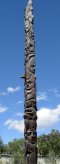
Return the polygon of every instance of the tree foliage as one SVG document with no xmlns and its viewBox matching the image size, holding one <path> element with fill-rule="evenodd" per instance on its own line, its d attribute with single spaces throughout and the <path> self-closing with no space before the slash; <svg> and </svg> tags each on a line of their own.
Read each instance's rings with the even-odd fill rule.
<svg viewBox="0 0 60 164">
<path fill-rule="evenodd" d="M 37 140 L 38 148 L 39 153 L 43 156 L 49 156 L 50 152 L 53 152 L 55 156 L 56 156 L 60 157 L 60 132 L 57 130 L 55 130 L 53 129 L 50 134 L 45 135 L 44 133 L 41 137 L 40 135 Z"/>
<path fill-rule="evenodd" d="M 2 140 L 0 136 L 0 153 L 1 155 L 4 151 L 4 145 Z"/>
<path fill-rule="evenodd" d="M 23 139 L 19 139 L 18 141 L 18 139 L 14 139 L 14 141 L 8 143 L 9 151 L 10 154 L 13 155 L 14 159 L 14 163 L 17 164 L 22 164 L 23 163 L 23 159 L 24 149 L 24 140 Z"/>
</svg>

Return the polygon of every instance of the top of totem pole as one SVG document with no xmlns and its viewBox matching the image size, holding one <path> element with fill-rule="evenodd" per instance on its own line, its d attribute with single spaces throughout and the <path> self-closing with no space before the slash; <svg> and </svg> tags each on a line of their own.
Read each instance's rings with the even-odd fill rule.
<svg viewBox="0 0 60 164">
<path fill-rule="evenodd" d="M 33 7 L 32 0 L 28 0 L 27 7 L 25 9 L 25 30 L 27 33 L 30 29 L 30 24 L 33 24 L 34 15 L 33 14 Z"/>
<path fill-rule="evenodd" d="M 32 0 L 28 0 L 28 3 L 31 4 L 32 4 Z"/>
<path fill-rule="evenodd" d="M 28 8 L 32 9 L 32 0 L 28 0 L 27 7 Z"/>
</svg>

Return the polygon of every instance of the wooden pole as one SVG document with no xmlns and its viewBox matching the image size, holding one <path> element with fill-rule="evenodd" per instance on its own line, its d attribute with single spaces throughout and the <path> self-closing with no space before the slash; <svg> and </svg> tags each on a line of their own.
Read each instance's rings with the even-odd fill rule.
<svg viewBox="0 0 60 164">
<path fill-rule="evenodd" d="M 23 78 L 24 78 L 24 99 L 25 97 L 24 104 L 24 123 L 25 127 L 24 129 L 25 145 L 25 151 L 24 160 L 24 164 L 37 164 L 37 134 L 36 130 L 37 126 L 37 114 L 36 97 L 36 84 L 35 67 L 35 50 L 34 33 L 34 20 L 33 9 L 32 0 L 28 0 L 28 2 L 27 6 L 25 10 L 25 16 L 24 14 L 25 20 L 24 19 L 25 23 L 25 59 L 24 64 L 25 70 L 25 74 Z"/>
</svg>

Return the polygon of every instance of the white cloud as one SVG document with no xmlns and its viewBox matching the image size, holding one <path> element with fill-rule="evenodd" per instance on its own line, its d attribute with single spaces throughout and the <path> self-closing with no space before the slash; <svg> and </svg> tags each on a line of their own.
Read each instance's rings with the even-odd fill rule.
<svg viewBox="0 0 60 164">
<path fill-rule="evenodd" d="M 41 101 L 42 100 L 47 100 L 48 98 L 47 93 L 45 92 L 40 92 L 38 96 L 37 97 L 37 102 Z"/>
<path fill-rule="evenodd" d="M 23 133 L 24 131 L 24 121 L 22 119 L 21 121 L 8 119 L 5 123 L 5 125 L 7 125 L 9 129 L 13 129 L 18 130 L 18 131 Z"/>
<path fill-rule="evenodd" d="M 54 125 L 55 124 L 60 121 L 60 103 L 55 109 L 43 108 L 42 108 L 37 112 L 38 120 L 37 119 L 38 130 L 43 129 L 45 129 L 49 127 Z"/>
<path fill-rule="evenodd" d="M 56 97 L 60 97 L 60 94 L 58 90 L 56 90 L 58 89 L 54 90 L 54 93 Z"/>
<path fill-rule="evenodd" d="M 6 112 L 8 108 L 3 106 L 0 104 L 0 113 L 2 113 Z"/>
<path fill-rule="evenodd" d="M 53 93 L 55 97 L 56 96 L 58 99 L 60 96 L 60 94 L 58 89 L 54 88 L 53 89 L 49 89 L 48 91 Z"/>
<path fill-rule="evenodd" d="M 0 92 L 0 96 L 5 96 L 9 94 L 9 93 L 13 94 L 11 93 L 17 92 L 22 88 L 19 86 L 14 87 L 16 88 L 10 87 L 9 86 L 6 90 L 6 92 Z"/>
<path fill-rule="evenodd" d="M 17 102 L 16 105 L 19 105 L 23 103 L 23 101 L 21 100 Z"/>
<path fill-rule="evenodd" d="M 18 116 L 22 117 L 23 115 L 23 113 L 17 112 L 15 115 L 15 117 Z"/>
<path fill-rule="evenodd" d="M 12 87 L 8 87 L 7 90 L 8 93 L 13 93 L 19 91 L 21 89 L 20 86 L 18 86 L 14 88 Z"/>
<path fill-rule="evenodd" d="M 60 104 L 54 109 L 46 108 L 42 108 L 38 111 L 37 112 L 37 118 L 38 116 L 37 123 L 37 128 L 39 131 L 43 129 L 46 129 L 50 127 L 53 128 L 53 125 L 59 122 L 60 120 Z M 9 129 L 13 129 L 17 130 L 21 132 L 24 132 L 24 120 L 23 119 L 19 121 L 17 120 L 8 119 L 5 123 L 6 127 L 7 125 Z"/>
</svg>

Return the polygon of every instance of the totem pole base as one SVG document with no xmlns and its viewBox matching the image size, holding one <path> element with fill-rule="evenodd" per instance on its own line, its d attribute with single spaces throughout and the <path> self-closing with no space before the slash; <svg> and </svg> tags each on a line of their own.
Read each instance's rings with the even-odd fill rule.
<svg viewBox="0 0 60 164">
<path fill-rule="evenodd" d="M 36 145 L 34 143 L 33 146 L 30 142 L 29 144 L 27 140 L 25 143 L 25 149 L 26 147 L 25 154 L 26 152 L 25 157 L 24 164 L 37 164 L 37 152 Z"/>
<path fill-rule="evenodd" d="M 24 161 L 24 164 L 37 164 L 37 158 L 35 152 L 34 154 L 30 156 L 29 153 L 27 156 Z"/>
</svg>

